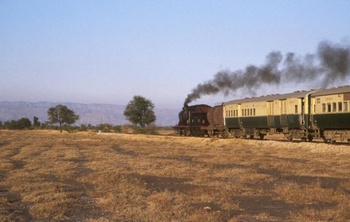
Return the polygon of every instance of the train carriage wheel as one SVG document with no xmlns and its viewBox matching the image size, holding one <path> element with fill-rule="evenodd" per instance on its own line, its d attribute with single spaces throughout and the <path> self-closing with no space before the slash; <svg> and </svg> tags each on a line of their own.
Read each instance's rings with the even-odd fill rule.
<svg viewBox="0 0 350 222">
<path fill-rule="evenodd" d="M 327 142 L 331 144 L 333 144 L 337 141 L 332 139 L 331 139 L 327 139 Z"/>
<path fill-rule="evenodd" d="M 289 133 L 286 137 L 288 141 L 292 141 L 293 140 L 293 136 L 290 134 Z"/>
<path fill-rule="evenodd" d="M 221 135 L 223 139 L 224 137 L 224 139 L 228 138 L 228 134 L 229 135 L 226 131 L 222 131 Z"/>
</svg>

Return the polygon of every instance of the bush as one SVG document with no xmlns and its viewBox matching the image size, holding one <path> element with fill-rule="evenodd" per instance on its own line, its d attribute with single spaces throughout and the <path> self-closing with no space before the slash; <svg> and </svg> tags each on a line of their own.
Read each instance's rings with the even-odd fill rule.
<svg viewBox="0 0 350 222">
<path fill-rule="evenodd" d="M 4 127 L 7 129 L 11 130 L 22 129 L 30 129 L 32 124 L 31 125 L 31 121 L 27 118 L 22 118 L 16 121 L 16 120 L 7 121 L 4 123 Z"/>
<path fill-rule="evenodd" d="M 150 125 L 146 127 L 137 127 L 137 125 L 134 129 L 135 133 L 142 134 L 147 134 L 154 135 L 158 134 L 157 131 L 157 127 L 154 125 Z"/>
<path fill-rule="evenodd" d="M 97 127 L 98 130 L 105 133 L 113 132 L 113 126 L 111 124 L 103 123 L 104 124 L 99 124 Z"/>
<path fill-rule="evenodd" d="M 121 127 L 121 132 L 124 133 L 130 133 L 128 134 L 133 133 L 134 133 L 134 129 L 132 125 L 127 124 L 122 126 Z"/>
<path fill-rule="evenodd" d="M 113 127 L 113 130 L 118 133 L 121 133 L 122 131 L 122 126 L 118 125 L 117 125 Z"/>
</svg>

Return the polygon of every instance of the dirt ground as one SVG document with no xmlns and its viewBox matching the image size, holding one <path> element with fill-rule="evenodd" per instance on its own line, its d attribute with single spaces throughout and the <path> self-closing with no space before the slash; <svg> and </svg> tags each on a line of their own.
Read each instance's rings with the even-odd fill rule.
<svg viewBox="0 0 350 222">
<path fill-rule="evenodd" d="M 346 221 L 350 219 L 350 146 L 346 144 L 325 144 L 319 141 L 311 142 L 287 141 L 280 137 L 268 137 L 264 140 L 201 138 L 179 137 L 166 132 L 159 136 L 127 134 L 108 134 L 88 132 L 82 133 L 59 133 L 55 131 L 9 131 L 1 130 L 0 135 L 0 221 L 166 221 Z"/>
</svg>

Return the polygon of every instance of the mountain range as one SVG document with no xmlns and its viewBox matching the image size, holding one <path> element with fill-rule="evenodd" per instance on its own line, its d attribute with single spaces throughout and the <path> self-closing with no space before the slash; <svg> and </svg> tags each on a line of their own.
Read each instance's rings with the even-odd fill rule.
<svg viewBox="0 0 350 222">
<path fill-rule="evenodd" d="M 123 114 L 126 106 L 124 105 L 102 104 L 93 104 L 71 103 L 35 102 L 37 103 L 23 101 L 13 102 L 4 101 L 0 103 L 0 121 L 4 122 L 10 120 L 17 120 L 24 117 L 27 118 L 33 122 L 34 116 L 38 117 L 40 122 L 44 122 L 48 120 L 47 113 L 48 109 L 59 104 L 66 105 L 70 109 L 80 116 L 79 120 L 74 124 L 78 125 L 85 124 L 97 125 L 102 123 L 106 123 L 114 125 L 121 125 L 129 123 Z M 174 126 L 178 121 L 178 116 L 179 110 L 171 109 L 159 109 L 155 108 L 154 110 L 156 117 L 156 125 L 161 126 Z"/>
</svg>

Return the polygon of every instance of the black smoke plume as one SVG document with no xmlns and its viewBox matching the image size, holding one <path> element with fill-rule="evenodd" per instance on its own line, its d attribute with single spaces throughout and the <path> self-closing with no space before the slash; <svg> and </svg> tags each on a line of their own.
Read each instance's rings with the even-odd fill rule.
<svg viewBox="0 0 350 222">
<path fill-rule="evenodd" d="M 218 93 L 222 93 L 227 96 L 229 94 L 241 88 L 248 90 L 252 94 L 264 84 L 297 83 L 311 81 L 317 81 L 320 87 L 326 87 L 331 84 L 338 81 L 345 80 L 350 74 L 350 47 L 337 45 L 327 42 L 321 42 L 318 46 L 317 54 L 309 54 L 299 57 L 292 53 L 288 53 L 284 56 L 278 51 L 273 51 L 266 56 L 266 63 L 260 67 L 252 65 L 247 66 L 245 70 L 231 71 L 221 71 L 216 74 L 212 80 L 197 85 L 187 97 L 184 103 L 186 105 L 205 95 L 213 95 Z"/>
</svg>

